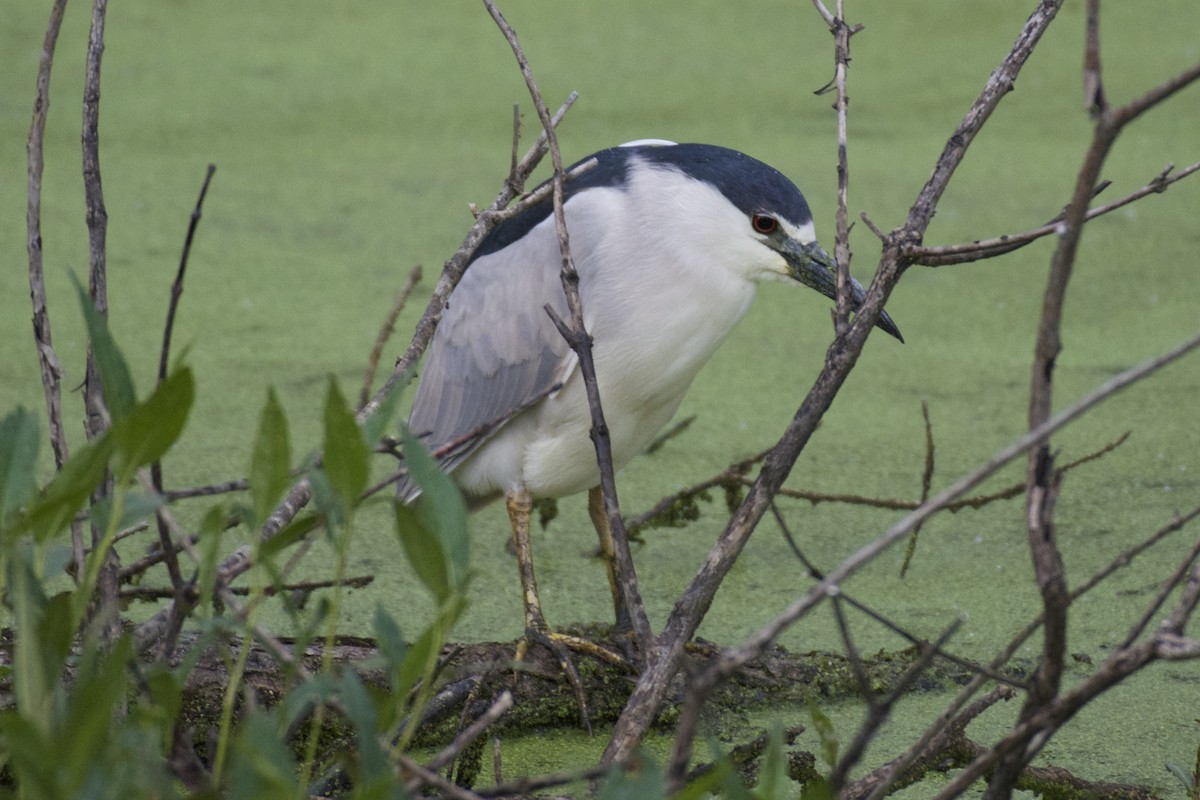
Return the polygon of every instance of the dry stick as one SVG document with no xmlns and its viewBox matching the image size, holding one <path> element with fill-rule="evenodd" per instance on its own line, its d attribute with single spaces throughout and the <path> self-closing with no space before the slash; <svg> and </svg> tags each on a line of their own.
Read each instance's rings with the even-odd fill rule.
<svg viewBox="0 0 1200 800">
<path fill-rule="evenodd" d="M 458 800 L 479 800 L 480 796 L 469 790 L 461 787 L 437 773 L 428 769 L 404 753 L 394 753 L 394 757 L 402 771 L 410 773 L 413 777 L 408 781 L 419 785 L 428 785 L 437 789 L 440 795 Z"/>
<path fill-rule="evenodd" d="M 1039 444 L 1056 431 L 1122 389 L 1146 377 L 1200 346 L 1200 332 L 1184 343 L 1163 355 L 1147 361 L 1119 374 L 1050 419 L 1045 423 L 999 451 L 977 469 L 954 482 L 917 509 L 896 523 L 882 535 L 847 558 L 816 585 L 752 636 L 739 648 L 723 653 L 713 669 L 727 675 L 760 655 L 786 628 L 807 614 L 829 596 L 840 593 L 840 585 L 890 546 L 911 533 L 913 528 L 943 508 L 945 504 L 977 485 L 1008 463 Z"/>
<path fill-rule="evenodd" d="M 1037 228 L 1017 234 L 1010 234 L 963 244 L 931 247 L 916 246 L 906 249 L 905 256 L 910 263 L 932 267 L 937 267 L 972 262 L 1009 253 L 1048 235 L 1057 233 L 1063 228 L 1061 216 Z M 1145 185 L 1121 198 L 1110 203 L 1089 209 L 1084 220 L 1089 221 L 1109 213 L 1154 193 L 1163 193 L 1173 184 L 1200 171 L 1200 162 L 1196 162 L 1178 171 L 1174 171 L 1174 164 L 1169 164 L 1153 179 Z"/>
<path fill-rule="evenodd" d="M 1008 55 L 995 71 L 945 147 L 932 174 L 910 210 L 906 224 L 887 238 L 879 266 L 862 305 L 844 335 L 837 337 L 828 350 L 822 371 L 777 445 L 765 461 L 761 473 L 703 565 L 674 608 L 654 648 L 649 668 L 644 670 L 614 730 L 613 738 L 602 757 L 606 763 L 627 759 L 644 736 L 680 664 L 684 643 L 689 640 L 707 611 L 718 588 L 852 368 L 888 296 L 903 272 L 902 248 L 907 244 L 919 243 L 933 215 L 939 199 L 965 151 L 1002 97 L 1007 93 L 1062 1 L 1040 3 Z"/>
<path fill-rule="evenodd" d="M 988 672 L 982 672 L 964 687 L 939 718 L 908 751 L 890 763 L 892 774 L 888 780 L 884 780 L 869 796 L 869 800 L 879 800 L 887 791 L 887 787 L 906 770 L 916 760 L 923 757 L 927 743 L 937 735 L 981 687 L 987 675 L 1002 667 L 1041 626 L 1043 617 L 1039 614 L 996 655 L 987 667 Z M 1168 535 L 1181 529 L 1189 522 L 1200 517 L 1200 507 L 1174 520 L 1153 533 L 1142 542 L 1116 556 L 1110 563 L 1072 591 L 1070 598 L 1072 603 L 1118 570 L 1128 566 L 1135 557 L 1148 550 Z"/>
<path fill-rule="evenodd" d="M 299 677 L 308 678 L 309 674 L 301 659 L 296 658 L 291 648 L 280 640 L 272 633 L 258 624 L 251 624 L 250 611 L 254 606 L 243 606 L 230 587 L 219 582 L 215 586 L 216 593 L 220 600 L 230 608 L 234 615 L 245 623 L 248 633 L 254 635 L 278 662 L 285 666 L 295 668 Z M 175 518 L 169 508 L 163 508 L 162 515 L 172 535 L 195 564 L 199 565 L 202 560 L 201 554 L 196 551 L 182 526 Z M 152 491 L 153 485 L 148 470 L 141 469 L 137 471 L 137 479 L 146 491 Z"/>
<path fill-rule="evenodd" d="M 202 206 L 216 167 L 209 163 L 200 192 L 190 218 L 176 275 L 171 287 L 158 370 L 158 383 L 162 383 L 167 377 L 174 323 L 179 303 L 182 297 L 184 281 L 192 244 L 202 213 Z M 173 612 L 159 648 L 160 659 L 166 659 L 174 649 L 185 618 L 191 610 L 188 588 L 179 569 L 175 548 L 170 539 L 169 528 L 160 510 L 156 517 L 161 549 L 174 594 Z M 157 460 L 150 466 L 152 483 L 156 493 L 162 495 L 163 485 L 161 460 Z"/>
<path fill-rule="evenodd" d="M 554 169 L 553 186 L 554 215 L 562 259 L 562 284 L 572 319 L 569 328 L 548 305 L 544 308 L 561 334 L 578 356 L 579 366 L 584 380 L 592 422 L 590 436 L 596 449 L 603 499 L 614 548 L 616 576 L 632 621 L 640 655 L 644 662 L 648 656 L 653 636 L 641 597 L 626 532 L 618 503 L 611 447 L 600 399 L 592 353 L 592 340 L 585 327 L 578 289 L 579 278 L 571 255 L 563 205 L 564 172 L 553 123 L 535 82 L 534 77 L 514 31 L 497 9 L 493 0 L 483 0 L 489 13 L 506 38 L 517 60 L 548 140 Z"/>
<path fill-rule="evenodd" d="M 935 445 L 927 401 L 922 400 L 921 406 L 925 432 L 925 462 L 922 479 L 920 503 L 924 503 L 928 498 L 931 490 L 932 480 L 935 468 Z M 915 527 L 906 547 L 900 571 L 900 578 L 905 577 L 915 552 L 921 527 Z"/>
<path fill-rule="evenodd" d="M 749 468 L 763 459 L 769 451 L 762 451 L 757 454 L 730 465 L 714 476 L 663 498 L 647 511 L 625 522 L 628 532 L 638 532 L 652 523 L 654 519 L 668 512 L 682 500 L 688 500 L 715 487 L 745 480 L 745 473 Z"/>
<path fill-rule="evenodd" d="M 27 206 L 27 245 L 34 342 L 37 352 L 46 407 L 49 433 L 57 470 L 69 459 L 69 449 L 63 424 L 60 382 L 64 372 L 52 344 L 51 326 L 45 291 L 41 229 L 41 192 L 44 163 L 43 147 L 46 121 L 50 103 L 49 88 L 54 55 L 67 0 L 56 0 L 50 15 L 39 64 L 33 113 L 27 147 L 28 177 Z M 72 545 L 75 566 L 74 577 L 77 583 L 84 573 L 85 547 L 81 523 L 71 523 Z"/>
<path fill-rule="evenodd" d="M 949 800 L 960 795 L 1008 752 L 1023 751 L 1030 759 L 1039 752 L 1049 738 L 1080 710 L 1106 691 L 1157 659 L 1175 657 L 1173 648 L 1179 636 L 1169 631 L 1162 631 L 1155 636 L 1134 646 L 1117 650 L 1097 668 L 1092 675 L 1066 692 L 1056 696 L 1029 716 L 1017 722 L 1011 731 L 954 776 L 936 796 L 934 800 Z M 1200 658 L 1200 647 L 1182 654 L 1188 658 Z M 1186 606 L 1181 602 L 1175 612 L 1185 612 Z"/>
<path fill-rule="evenodd" d="M 82 171 L 89 244 L 89 296 L 99 315 L 107 320 L 107 288 L 106 255 L 107 216 L 102 189 L 99 156 L 99 113 L 101 68 L 107 0 L 94 0 L 87 52 L 83 98 L 82 145 Z M 119 554 L 110 548 L 103 556 L 104 560 L 98 576 L 95 601 L 85 625 L 99 620 L 105 640 L 120 636 L 120 625 L 118 592 Z M 85 430 L 89 441 L 99 437 L 109 425 L 103 389 L 94 353 L 89 341 L 87 352 L 84 388 Z M 112 479 L 109 475 L 91 496 L 94 504 L 111 495 Z M 99 544 L 104 533 L 93 523 L 91 527 L 93 548 Z"/>
<path fill-rule="evenodd" d="M 838 595 L 839 599 L 850 605 L 879 624 L 907 640 L 913 645 L 919 647 L 926 647 L 929 643 L 923 638 L 915 635 L 883 614 L 851 596 L 842 587 Z M 1015 686 L 1024 686 L 1022 683 L 994 670 L 941 649 L 935 654 L 965 670 L 969 671 L 1001 683 L 1009 683 Z M 818 580 L 825 576 L 800 550 L 788 526 L 773 502 L 772 512 L 788 546 L 805 567 L 811 577 Z"/>
<path fill-rule="evenodd" d="M 860 800 L 865 797 L 876 798 L 917 781 L 927 772 L 933 770 L 944 771 L 944 767 L 939 767 L 939 754 L 961 737 L 968 723 L 1001 700 L 1015 696 L 1015 691 L 1006 685 L 994 689 L 957 715 L 944 717 L 944 723 L 930 729 L 929 736 L 921 741 L 913 758 L 902 762 L 897 759 L 882 765 L 846 787 L 841 796 L 850 800 Z M 903 784 L 896 785 L 902 778 Z"/>
<path fill-rule="evenodd" d="M 1071 202 L 1066 210 L 1057 245 L 1052 258 L 1032 366 L 1028 423 L 1033 430 L 1051 416 L 1054 367 L 1061 350 L 1061 320 L 1066 294 L 1086 220 L 1086 210 L 1107 155 L 1126 124 L 1200 76 L 1200 64 L 1126 106 L 1112 110 L 1103 101 L 1104 93 L 1100 81 L 1099 0 L 1089 0 L 1085 68 L 1090 110 L 1096 122 L 1092 143 L 1078 172 Z M 1037 584 L 1043 601 L 1043 648 L 1040 666 L 1031 683 L 1019 720 L 1025 721 L 1059 693 L 1067 649 L 1067 612 L 1069 601 L 1064 565 L 1057 547 L 1053 514 L 1060 484 L 1053 476 L 1053 456 L 1048 441 L 1029 453 L 1027 471 L 1027 522 L 1028 538 Z M 984 798 L 994 800 L 1010 795 L 1018 775 L 1040 749 L 1047 737 L 1038 735 L 1038 741 L 1024 740 L 1003 753 Z"/>
<path fill-rule="evenodd" d="M 910 510 L 920 507 L 922 501 L 904 500 L 892 498 L 878 498 L 852 494 L 819 492 L 783 487 L 778 492 L 779 496 L 805 500 L 814 505 L 824 502 L 831 502 L 893 510 Z M 994 492 L 962 498 L 946 505 L 945 510 L 954 513 L 966 508 L 979 509 L 994 502 L 1014 498 L 1024 493 L 1025 486 L 1023 481 Z M 1056 477 L 1060 477 L 1083 464 L 1101 457 L 1125 442 L 1132 432 L 1127 431 L 1120 436 L 1098 449 L 1056 468 Z M 747 485 L 753 484 L 751 479 L 741 476 L 735 479 Z"/>
<path fill-rule="evenodd" d="M 280 591 L 309 593 L 315 590 L 338 587 L 358 589 L 366 587 L 374 581 L 375 575 L 361 575 L 334 580 L 305 581 L 297 583 L 281 585 L 278 590 L 273 586 L 266 587 L 262 593 L 269 596 L 276 594 Z M 121 590 L 120 596 L 124 599 L 147 601 L 176 598 L 177 593 L 173 588 L 161 587 L 139 587 Z M 252 590 L 246 587 L 230 587 L 229 592 L 234 596 L 247 596 Z"/>
<path fill-rule="evenodd" d="M 896 704 L 908 691 L 961 625 L 961 619 L 955 619 L 931 646 L 923 647 L 919 658 L 912 663 L 897 681 L 895 687 L 882 702 L 874 701 L 864 674 L 860 676 L 864 696 L 868 701 L 868 713 L 831 772 L 829 780 L 834 796 L 841 796 L 851 769 L 860 761 L 872 739 L 878 734 Z M 839 624 L 845 632 L 844 623 L 839 614 Z M 851 644 L 846 630 L 844 642 Z M 834 607 L 838 608 L 839 604 L 835 602 Z"/>
<path fill-rule="evenodd" d="M 487 711 L 459 733 L 451 743 L 440 751 L 424 765 L 429 772 L 435 772 L 453 760 L 469 745 L 513 707 L 512 693 L 505 689 Z M 405 786 L 405 790 L 411 793 L 416 791 L 422 784 L 419 779 L 412 779 Z"/>
<path fill-rule="evenodd" d="M 838 336 L 844 335 L 849 324 L 850 308 L 850 259 L 848 209 L 848 185 L 849 179 L 847 133 L 848 100 L 847 89 L 847 74 L 850 61 L 850 37 L 861 29 L 861 25 L 852 27 L 845 22 L 843 0 L 836 0 L 836 17 L 830 25 L 835 42 L 835 84 L 837 96 L 834 108 L 837 116 L 837 176 L 838 182 L 836 220 L 835 260 L 837 265 L 836 281 L 837 293 L 834 330 Z"/>
<path fill-rule="evenodd" d="M 410 270 L 407 280 L 395 299 L 394 303 L 381 327 L 369 356 L 362 386 L 360 392 L 359 409 L 365 407 L 370 398 L 370 388 L 373 383 L 376 370 L 383 350 L 388 340 L 394 332 L 394 326 L 399 315 L 405 305 L 412 290 L 421 279 L 422 269 L 419 263 Z"/>
<path fill-rule="evenodd" d="M 517 170 L 509 174 L 491 206 L 479 214 L 459 249 L 446 263 L 424 313 L 417 325 L 411 344 L 396 364 L 391 375 L 370 401 L 355 414 L 359 423 L 374 414 L 396 385 L 403 379 L 425 350 L 444 312 L 450 293 L 460 280 L 476 249 L 491 230 L 507 219 L 520 213 L 539 200 L 536 193 L 510 206 L 508 205 L 523 192 L 525 182 L 547 150 L 546 136 L 543 131 L 517 165 Z M 264 541 L 269 540 L 282 530 L 295 517 L 311 498 L 311 487 L 306 479 L 302 479 L 277 506 L 262 527 L 261 536 Z M 153 617 L 138 626 L 135 637 L 139 648 L 143 652 L 162 637 L 173 609 L 169 603 Z M 224 586 L 250 568 L 252 548 L 245 544 L 223 560 L 217 571 L 218 584 Z M 556 125 L 575 101 L 576 95 L 572 94 L 556 113 L 553 121 Z"/>
</svg>

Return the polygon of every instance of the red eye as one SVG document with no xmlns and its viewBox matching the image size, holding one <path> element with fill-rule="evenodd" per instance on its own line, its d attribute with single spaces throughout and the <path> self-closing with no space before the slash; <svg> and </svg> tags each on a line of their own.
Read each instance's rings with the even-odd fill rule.
<svg viewBox="0 0 1200 800">
<path fill-rule="evenodd" d="M 767 235 L 775 233 L 779 227 L 778 221 L 773 217 L 761 214 L 756 214 L 751 217 L 751 223 L 753 228 L 757 233 Z"/>
</svg>

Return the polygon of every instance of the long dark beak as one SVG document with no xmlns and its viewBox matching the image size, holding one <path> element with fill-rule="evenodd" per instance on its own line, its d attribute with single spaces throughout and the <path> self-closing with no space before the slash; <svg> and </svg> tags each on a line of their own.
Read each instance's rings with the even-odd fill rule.
<svg viewBox="0 0 1200 800">
<path fill-rule="evenodd" d="M 791 275 L 799 282 L 836 301 L 836 293 L 837 287 L 835 262 L 818 243 L 802 244 L 789 238 L 779 250 L 791 268 Z M 898 328 L 886 311 L 882 311 L 875 325 L 903 343 L 904 340 Z M 850 300 L 851 310 L 856 312 L 861 306 L 866 294 L 864 287 L 856 280 L 850 277 L 852 293 Z"/>
</svg>

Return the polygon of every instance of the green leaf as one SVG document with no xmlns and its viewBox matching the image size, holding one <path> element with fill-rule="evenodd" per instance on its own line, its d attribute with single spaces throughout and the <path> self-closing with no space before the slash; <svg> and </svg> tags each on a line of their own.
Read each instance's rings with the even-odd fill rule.
<svg viewBox="0 0 1200 800">
<path fill-rule="evenodd" d="M 13 659 L 13 689 L 17 710 L 44 735 L 48 736 L 52 730 L 53 698 L 61 663 L 54 652 L 62 648 L 53 639 L 52 630 L 43 626 L 48 602 L 34 568 L 32 550 L 27 543 L 8 558 L 7 592 L 15 627 L 24 634 L 16 637 Z"/>
<path fill-rule="evenodd" d="M 168 376 L 145 401 L 133 407 L 127 416 L 114 424 L 112 433 L 116 448 L 121 457 L 120 466 L 116 471 L 124 483 L 131 480 L 136 469 L 160 459 L 181 434 L 194 399 L 194 381 L 190 368 L 182 367 Z"/>
<path fill-rule="evenodd" d="M 408 647 L 403 637 L 402 631 L 392 615 L 387 612 L 381 604 L 377 604 L 373 620 L 373 631 L 376 641 L 378 652 L 386 664 L 388 674 L 393 674 L 405 657 Z"/>
<path fill-rule="evenodd" d="M 466 504 L 456 484 L 441 468 L 425 447 L 405 426 L 402 433 L 406 465 L 412 478 L 423 490 L 415 505 L 417 514 L 422 524 L 438 538 L 446 557 L 449 583 L 458 589 L 462 589 L 467 578 L 469 566 L 469 543 Z"/>
<path fill-rule="evenodd" d="M 787 760 L 785 751 L 782 725 L 777 721 L 771 728 L 767 747 L 759 773 L 759 781 L 755 791 L 756 795 L 764 800 L 773 800 L 790 796 L 791 783 L 787 774 Z"/>
<path fill-rule="evenodd" d="M 61 772 L 57 756 L 59 743 L 51 741 L 41 729 L 29 718 L 14 710 L 0 712 L 0 729 L 8 762 L 16 780 L 26 797 L 35 797 L 41 800 L 55 800 L 66 796 L 59 788 Z"/>
<path fill-rule="evenodd" d="M 129 368 L 109 330 L 106 320 L 97 310 L 86 289 L 72 271 L 70 276 L 77 289 L 85 319 L 92 351 L 100 376 L 105 402 L 114 424 L 123 419 L 132 411 L 136 402 L 136 395 Z"/>
<path fill-rule="evenodd" d="M 11 516 L 15 516 L 32 495 L 34 489 L 39 435 L 38 420 L 36 415 L 21 406 L 0 421 L 0 529 L 4 528 Z"/>
<path fill-rule="evenodd" d="M 306 513 L 298 516 L 280 530 L 268 540 L 261 543 L 259 553 L 261 559 L 268 560 L 289 547 L 303 539 L 308 533 L 320 526 L 320 519 L 316 514 Z"/>
<path fill-rule="evenodd" d="M 267 399 L 260 416 L 259 426 L 252 454 L 249 475 L 249 487 L 254 513 L 254 525 L 261 525 L 267 518 L 290 484 L 290 468 L 291 456 L 287 418 L 274 390 L 269 388 Z"/>
<path fill-rule="evenodd" d="M 818 735 L 822 749 L 822 758 L 827 765 L 832 767 L 837 764 L 839 744 L 832 722 L 828 716 L 821 710 L 812 696 L 808 694 L 806 701 L 813 723 L 814 730 Z"/>
<path fill-rule="evenodd" d="M 202 518 L 199 529 L 199 546 L 202 556 L 198 574 L 198 589 L 202 607 L 210 604 L 215 593 L 216 577 L 221 555 L 221 543 L 228 513 L 223 505 L 218 504 L 211 507 Z"/>
<path fill-rule="evenodd" d="M 29 517 L 33 532 L 38 541 L 44 541 L 65 530 L 79 509 L 103 479 L 108 462 L 113 450 L 113 441 L 109 431 L 77 450 L 31 508 Z"/>
<path fill-rule="evenodd" d="M 357 740 L 356 761 L 362 772 L 354 780 L 355 786 L 375 781 L 392 773 L 389 759 L 381 745 L 377 732 L 378 717 L 375 708 L 358 675 L 354 670 L 348 669 L 343 673 L 339 689 L 343 710 L 353 726 Z"/>
<path fill-rule="evenodd" d="M 131 491 L 124 496 L 121 508 L 121 516 L 116 522 L 117 530 L 124 530 L 153 515 L 164 503 L 163 497 L 155 494 Z M 99 530 L 108 530 L 113 502 L 113 497 L 106 497 L 93 505 L 90 512 L 91 519 Z"/>
<path fill-rule="evenodd" d="M 647 800 L 667 797 L 666 775 L 654 759 L 646 752 L 640 750 L 637 758 L 641 769 L 628 773 L 619 769 L 614 769 L 597 795 L 597 800 Z"/>
<path fill-rule="evenodd" d="M 394 693 L 399 700 L 406 698 L 417 683 L 436 662 L 430 659 L 440 650 L 441 642 L 438 638 L 435 626 L 430 626 L 408 649 L 400 667 Z"/>
<path fill-rule="evenodd" d="M 363 436 L 367 443 L 373 445 L 379 441 L 398 408 L 403 395 L 403 391 L 408 382 L 407 375 L 395 382 L 388 394 L 384 397 L 375 413 L 366 419 L 361 426 Z"/>
<path fill-rule="evenodd" d="M 229 770 L 229 797 L 261 800 L 290 799 L 303 795 L 297 791 L 297 766 L 291 754 L 279 736 L 272 715 L 261 713 L 251 713 L 238 725 Z"/>
<path fill-rule="evenodd" d="M 354 417 L 338 387 L 335 379 L 330 376 L 324 416 L 325 432 L 323 468 L 331 486 L 345 509 L 349 510 L 355 506 L 367 484 L 369 451 Z"/>
<path fill-rule="evenodd" d="M 1165 765 L 1168 771 L 1170 771 L 1184 787 L 1190 791 L 1193 787 L 1193 776 L 1185 769 L 1179 765 L 1168 761 Z"/>
<path fill-rule="evenodd" d="M 397 532 L 409 561 L 418 577 L 440 603 L 445 601 L 452 592 L 449 576 L 449 561 L 439 538 L 425 523 L 424 515 L 419 514 L 415 509 L 397 504 L 395 508 Z"/>
<path fill-rule="evenodd" d="M 94 642 L 87 644 L 75 680 L 75 684 L 67 714 L 60 727 L 61 745 L 61 761 L 73 775 L 76 790 L 81 788 L 93 764 L 105 754 L 115 720 L 123 713 L 120 709 L 127 692 L 129 680 L 127 666 L 134 656 L 131 639 L 127 636 L 119 639 L 109 651 Z"/>
</svg>

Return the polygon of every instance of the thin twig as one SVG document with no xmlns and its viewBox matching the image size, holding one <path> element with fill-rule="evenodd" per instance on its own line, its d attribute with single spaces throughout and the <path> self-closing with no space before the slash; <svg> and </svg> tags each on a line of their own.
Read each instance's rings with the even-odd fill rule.
<svg viewBox="0 0 1200 800">
<path fill-rule="evenodd" d="M 556 327 L 577 354 L 580 371 L 583 377 L 592 421 L 590 434 L 597 453 L 601 490 L 614 548 L 614 565 L 618 582 L 639 644 L 639 655 L 644 659 L 648 657 L 653 637 L 642 599 L 618 501 L 611 448 L 597 384 L 591 346 L 591 338 L 585 327 L 578 287 L 579 279 L 571 254 L 564 210 L 564 171 L 552 120 L 515 33 L 491 0 L 483 0 L 489 13 L 507 40 L 516 58 L 548 141 L 554 172 L 553 182 L 554 215 L 562 259 L 562 283 L 571 317 L 571 326 L 567 326 L 547 304 L 546 309 Z"/>
<path fill-rule="evenodd" d="M 963 244 L 936 246 L 912 246 L 905 249 L 905 257 L 911 263 L 923 266 L 936 267 L 973 262 L 999 256 L 1019 249 L 1041 238 L 1061 232 L 1062 220 L 1061 215 L 1039 227 L 1018 234 L 1010 234 Z M 1200 162 L 1196 162 L 1178 171 L 1174 171 L 1174 164 L 1168 164 L 1156 177 L 1140 188 L 1115 201 L 1089 209 L 1085 216 L 1085 221 L 1093 220 L 1152 194 L 1164 192 L 1173 184 L 1200 171 Z"/>
<path fill-rule="evenodd" d="M 158 378 L 160 384 L 167 379 L 174 322 L 183 291 L 185 277 L 192 244 L 201 218 L 203 203 L 216 167 L 209 163 L 199 195 L 190 218 L 176 275 L 172 284 L 160 355 Z M 185 616 L 182 610 L 188 607 L 186 594 L 188 589 L 180 571 L 175 548 L 170 539 L 170 533 L 162 515 L 155 514 L 161 550 L 174 594 L 174 613 L 159 648 L 160 657 L 164 659 L 174 650 L 178 635 L 182 628 Z M 152 482 L 155 492 L 161 495 L 163 489 L 162 460 L 157 460 L 150 465 Z"/>
<path fill-rule="evenodd" d="M 370 391 L 382 352 L 388 340 L 394 332 L 394 327 L 398 317 L 406 303 L 411 292 L 415 286 L 421 279 L 422 269 L 419 263 L 411 269 L 404 285 L 397 295 L 392 306 L 381 327 L 369 356 L 360 393 L 358 408 L 363 409 L 370 398 Z"/>
<path fill-rule="evenodd" d="M 64 373 L 52 343 L 51 324 L 45 289 L 41 224 L 41 192 L 44 167 L 44 140 L 46 120 L 50 104 L 49 86 L 55 51 L 67 0 L 56 0 L 52 8 L 39 62 L 36 93 L 27 150 L 28 169 L 27 226 L 27 246 L 33 331 L 46 407 L 49 436 L 56 467 L 59 471 L 69 458 L 69 448 L 64 428 L 62 411 L 61 382 Z M 84 575 L 85 547 L 82 523 L 72 522 L 70 527 L 74 568 L 72 575 L 77 585 Z"/>
<path fill-rule="evenodd" d="M 513 707 L 512 693 L 505 689 L 488 709 L 455 737 L 452 742 L 432 757 L 425 765 L 426 769 L 435 772 L 453 760 L 469 745 Z M 406 791 L 413 792 L 421 785 L 414 779 L 405 786 Z"/>
</svg>

